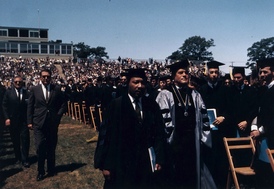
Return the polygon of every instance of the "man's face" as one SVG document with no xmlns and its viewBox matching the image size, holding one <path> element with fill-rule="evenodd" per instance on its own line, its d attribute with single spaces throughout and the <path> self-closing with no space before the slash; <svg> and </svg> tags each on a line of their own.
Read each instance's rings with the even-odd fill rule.
<svg viewBox="0 0 274 189">
<path fill-rule="evenodd" d="M 160 90 L 161 89 L 165 89 L 166 87 L 166 81 L 161 81 L 163 80 L 159 81 Z"/>
<path fill-rule="evenodd" d="M 129 82 L 128 91 L 131 96 L 135 98 L 139 98 L 143 96 L 145 93 L 146 85 L 146 81 L 143 80 L 145 79 L 138 77 L 132 77 Z"/>
<path fill-rule="evenodd" d="M 174 81 L 175 85 L 180 86 L 187 85 L 189 81 L 189 74 L 188 70 L 184 69 L 180 68 L 182 69 L 177 70 L 177 71 L 174 77 Z"/>
<path fill-rule="evenodd" d="M 274 77 L 274 72 L 271 71 L 270 67 L 263 67 L 265 68 L 261 68 L 259 71 L 259 75 L 260 81 L 262 83 L 268 84 L 266 85 L 270 84 Z"/>
<path fill-rule="evenodd" d="M 122 76 L 120 80 L 122 85 L 125 85 L 127 80 L 126 76 Z"/>
<path fill-rule="evenodd" d="M 171 79 L 167 79 L 166 82 L 167 87 L 168 86 L 172 83 Z"/>
<path fill-rule="evenodd" d="M 50 84 L 51 78 L 51 76 L 49 72 L 43 71 L 41 74 L 41 81 L 43 85 L 47 85 Z"/>
<path fill-rule="evenodd" d="M 151 82 L 151 84 L 154 88 L 156 86 L 157 82 L 157 80 L 156 79 L 152 79 Z"/>
<path fill-rule="evenodd" d="M 217 68 L 210 68 L 208 71 L 208 78 L 210 83 L 216 83 L 219 77 L 219 69 Z"/>
<path fill-rule="evenodd" d="M 17 90 L 18 89 L 22 88 L 23 82 L 22 78 L 20 77 L 16 77 L 14 80 L 14 86 Z"/>
<path fill-rule="evenodd" d="M 235 73 L 233 76 L 234 80 L 233 80 L 235 85 L 237 86 L 241 86 L 243 84 L 244 78 L 242 74 L 240 73 Z"/>
</svg>

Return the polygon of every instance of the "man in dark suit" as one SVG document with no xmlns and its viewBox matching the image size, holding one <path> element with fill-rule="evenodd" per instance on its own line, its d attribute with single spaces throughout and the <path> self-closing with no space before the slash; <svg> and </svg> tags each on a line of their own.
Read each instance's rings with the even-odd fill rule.
<svg viewBox="0 0 274 189">
<path fill-rule="evenodd" d="M 148 188 L 155 184 L 152 180 L 152 172 L 160 170 L 164 160 L 164 145 L 165 141 L 164 132 L 164 122 L 159 107 L 155 101 L 145 96 L 146 76 L 144 70 L 140 69 L 134 69 L 127 71 L 129 72 L 127 77 L 128 83 L 128 93 L 120 97 L 113 100 L 99 129 L 99 139 L 95 154 L 95 168 L 101 169 L 105 180 L 104 188 Z M 154 147 L 156 158 L 155 170 L 151 167 L 148 148 Z"/>
<path fill-rule="evenodd" d="M 58 126 L 60 122 L 61 118 L 63 114 L 66 110 L 66 101 L 64 95 L 61 90 L 60 86 L 55 85 L 50 83 L 51 79 L 51 70 L 42 70 L 40 74 L 41 83 L 38 85 L 30 89 L 30 94 L 28 103 L 27 116 L 28 127 L 34 129 L 34 133 L 35 143 L 38 160 L 38 170 L 37 181 L 43 180 L 45 172 L 44 168 L 45 160 L 47 158 L 47 168 L 48 176 L 52 176 L 56 174 L 55 169 L 55 152 L 57 141 Z"/>
<path fill-rule="evenodd" d="M 29 130 L 27 126 L 27 101 L 28 97 L 27 90 L 23 88 L 23 81 L 20 76 L 16 76 L 13 81 L 13 86 L 7 90 L 4 96 L 2 104 L 3 111 L 3 115 L 5 120 L 5 125 L 9 128 L 12 141 L 14 147 L 15 157 L 17 162 L 22 161 L 22 165 L 27 168 L 30 166 L 28 161 L 29 149 L 30 143 Z"/>
</svg>

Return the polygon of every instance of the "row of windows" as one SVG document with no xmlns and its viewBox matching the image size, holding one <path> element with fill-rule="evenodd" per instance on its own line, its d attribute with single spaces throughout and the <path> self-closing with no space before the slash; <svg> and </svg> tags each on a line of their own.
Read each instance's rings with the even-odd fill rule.
<svg viewBox="0 0 274 189">
<path fill-rule="evenodd" d="M 36 30 L 20 29 L 0 29 L 0 36 L 11 37 L 24 37 L 39 38 L 39 34 L 40 34 L 40 38 L 48 38 L 48 34 L 47 30 Z"/>
<path fill-rule="evenodd" d="M 27 43 L 21 44 L 14 43 L 0 42 L 0 53 L 21 53 L 46 54 L 72 54 L 72 45 L 63 45 L 57 44 L 59 45 L 49 44 L 39 44 L 31 43 L 25 44 Z"/>
</svg>

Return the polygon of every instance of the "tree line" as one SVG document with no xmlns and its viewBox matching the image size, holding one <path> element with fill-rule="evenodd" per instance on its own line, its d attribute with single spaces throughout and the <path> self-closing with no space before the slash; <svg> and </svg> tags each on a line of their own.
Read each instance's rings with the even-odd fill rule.
<svg viewBox="0 0 274 189">
<path fill-rule="evenodd" d="M 199 36 L 192 36 L 185 40 L 181 47 L 180 47 L 169 56 L 168 55 L 167 59 L 176 60 L 187 58 L 191 60 L 210 61 L 214 59 L 213 54 L 210 50 L 210 48 L 215 46 L 213 38 L 208 40 L 206 38 Z M 248 59 L 245 65 L 252 68 L 253 63 L 260 59 L 269 58 L 274 56 L 274 37 L 269 37 L 271 38 L 261 39 L 260 41 L 253 43 L 253 45 L 247 49 L 247 53 Z M 79 42 L 78 44 L 73 45 L 74 57 L 82 58 L 85 59 L 91 57 L 95 59 L 109 58 L 108 54 L 105 47 L 97 46 L 99 47 L 91 47 L 83 42 Z"/>
</svg>

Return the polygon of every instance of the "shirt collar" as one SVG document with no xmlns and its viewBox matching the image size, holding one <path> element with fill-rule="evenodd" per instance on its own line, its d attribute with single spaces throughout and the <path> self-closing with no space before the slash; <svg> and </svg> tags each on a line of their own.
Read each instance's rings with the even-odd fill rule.
<svg viewBox="0 0 274 189">
<path fill-rule="evenodd" d="M 274 84 L 274 80 L 268 85 L 268 89 L 270 89 Z"/>
<path fill-rule="evenodd" d="M 208 81 L 208 85 L 212 88 L 216 87 L 217 86 L 217 82 L 213 84 L 209 82 Z"/>
<path fill-rule="evenodd" d="M 134 103 L 135 98 L 133 98 L 129 93 L 128 95 L 130 99 L 131 103 Z M 139 103 L 141 103 L 142 97 L 139 98 Z"/>
</svg>

